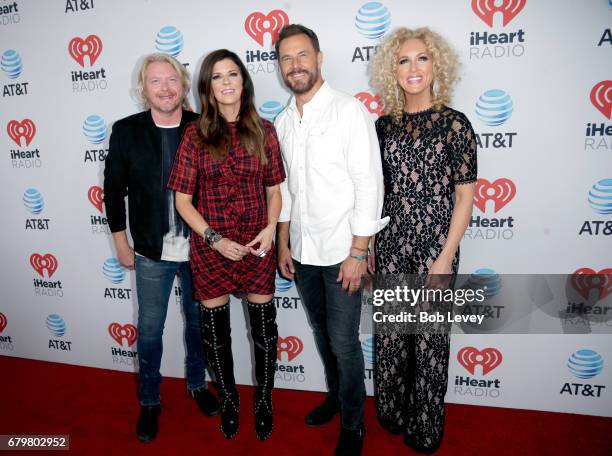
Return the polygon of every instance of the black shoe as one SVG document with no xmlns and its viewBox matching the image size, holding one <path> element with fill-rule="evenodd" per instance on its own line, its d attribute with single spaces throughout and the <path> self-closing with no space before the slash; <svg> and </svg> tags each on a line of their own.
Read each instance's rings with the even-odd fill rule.
<svg viewBox="0 0 612 456">
<path fill-rule="evenodd" d="M 339 402 L 335 399 L 331 397 L 327 396 L 322 404 L 315 408 L 305 416 L 305 423 L 310 426 L 319 426 L 330 422 L 336 414 L 340 412 L 340 407 Z"/>
<path fill-rule="evenodd" d="M 379 423 L 383 429 L 395 436 L 400 435 L 403 431 L 403 429 L 397 425 L 394 421 L 387 419 L 379 418 Z"/>
<path fill-rule="evenodd" d="M 413 436 L 406 433 L 404 433 L 403 437 L 403 441 L 404 445 L 412 449 L 415 453 L 422 454 L 431 455 L 435 453 L 439 448 L 441 444 L 442 436 L 439 442 L 435 445 L 431 447 L 426 447 L 417 443 Z"/>
<path fill-rule="evenodd" d="M 202 338 L 208 361 L 213 369 L 215 374 L 220 402 L 221 430 L 226 439 L 231 439 L 237 434 L 239 427 L 239 395 L 236 387 L 233 369 L 233 357 L 231 349 L 231 331 L 229 302 L 222 306 L 210 309 L 201 306 L 201 324 Z"/>
<path fill-rule="evenodd" d="M 161 412 L 161 406 L 159 404 L 152 406 L 141 406 L 140 414 L 137 423 L 137 436 L 141 442 L 150 442 L 157 436 L 158 430 L 158 418 Z"/>
<path fill-rule="evenodd" d="M 222 398 L 221 405 L 221 429 L 222 433 L 226 439 L 232 439 L 237 435 L 239 428 L 239 412 L 240 400 L 238 392 L 234 390 L 234 392 L 229 393 Z"/>
<path fill-rule="evenodd" d="M 219 404 L 215 396 L 205 387 L 201 387 L 199 389 L 191 391 L 191 394 L 198 406 L 200 410 L 204 415 L 212 417 L 217 416 L 220 412 Z"/>
<path fill-rule="evenodd" d="M 365 429 L 363 426 L 357 430 L 351 430 L 343 428 L 342 427 L 335 451 L 335 456 L 360 456 L 362 452 L 363 442 L 365 433 Z"/>
<path fill-rule="evenodd" d="M 251 333 L 254 344 L 255 366 L 255 375 L 257 382 L 254 400 L 255 434 L 259 440 L 266 440 L 271 437 L 273 430 L 273 409 L 272 396 L 274 385 L 275 369 L 277 357 L 277 347 L 278 331 L 276 321 L 276 304 L 272 300 L 266 303 L 248 303 L 248 309 L 251 326 Z"/>
</svg>

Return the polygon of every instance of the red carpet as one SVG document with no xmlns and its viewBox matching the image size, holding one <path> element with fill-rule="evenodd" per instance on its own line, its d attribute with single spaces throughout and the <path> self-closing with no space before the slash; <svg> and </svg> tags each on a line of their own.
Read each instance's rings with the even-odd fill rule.
<svg viewBox="0 0 612 456">
<path fill-rule="evenodd" d="M 135 435 L 135 423 L 138 412 L 135 375 L 106 370 L 80 367 L 0 356 L 0 434 L 70 434 L 71 454 L 162 455 L 186 454 L 268 456 L 332 455 L 339 424 L 337 420 L 322 428 L 308 428 L 303 423 L 303 415 L 322 400 L 323 394 L 278 389 L 275 393 L 276 422 L 273 437 L 265 442 L 257 441 L 254 435 L 252 413 L 252 387 L 240 388 L 242 407 L 240 432 L 234 441 L 225 441 L 218 428 L 218 418 L 203 417 L 186 392 L 183 379 L 165 378 L 162 387 L 163 412 L 160 418 L 160 435 L 151 444 L 140 444 Z M 577 415 L 458 405 L 447 405 L 447 423 L 444 442 L 436 455 L 612 455 L 612 419 Z M 373 399 L 368 397 L 366 409 L 366 441 L 363 455 L 408 455 L 413 453 L 402 444 L 401 438 L 388 435 L 376 424 Z"/>
</svg>

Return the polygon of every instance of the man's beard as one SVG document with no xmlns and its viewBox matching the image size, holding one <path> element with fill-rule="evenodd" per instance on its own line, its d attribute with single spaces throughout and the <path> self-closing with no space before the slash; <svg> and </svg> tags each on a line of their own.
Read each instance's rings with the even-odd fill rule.
<svg viewBox="0 0 612 456">
<path fill-rule="evenodd" d="M 309 92 L 314 86 L 317 80 L 315 74 L 307 70 L 296 70 L 298 71 L 293 71 L 284 76 L 283 79 L 285 83 L 291 90 L 295 94 L 303 94 Z M 308 74 L 308 78 L 305 80 L 297 81 L 293 81 L 288 78 L 295 73 L 299 73 L 304 72 Z"/>
</svg>

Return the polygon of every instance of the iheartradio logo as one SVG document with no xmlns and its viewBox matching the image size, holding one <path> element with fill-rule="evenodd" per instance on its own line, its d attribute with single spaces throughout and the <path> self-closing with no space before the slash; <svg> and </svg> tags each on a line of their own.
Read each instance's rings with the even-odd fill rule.
<svg viewBox="0 0 612 456">
<path fill-rule="evenodd" d="M 380 116 L 384 115 L 383 106 L 382 100 L 379 97 L 368 92 L 360 92 L 355 94 L 355 98 L 362 102 L 366 108 L 370 113 L 375 115 L 379 117 Z"/>
<path fill-rule="evenodd" d="M 137 338 L 137 328 L 133 324 L 129 324 L 122 325 L 118 323 L 114 322 L 109 325 L 108 330 L 110 336 L 121 346 L 123 346 L 123 340 L 125 340 L 127 344 L 127 347 L 131 347 L 135 342 Z"/>
<path fill-rule="evenodd" d="M 289 17 L 283 10 L 275 9 L 266 15 L 260 12 L 254 12 L 247 16 L 244 26 L 247 34 L 257 42 L 260 46 L 264 47 L 264 37 L 266 33 L 269 33 L 271 38 L 271 44 L 274 45 L 278 39 L 279 33 L 282 28 L 289 24 Z"/>
<path fill-rule="evenodd" d="M 501 13 L 503 20 L 502 24 L 504 27 L 514 19 L 519 14 L 526 4 L 526 0 L 472 0 L 471 8 L 477 16 L 490 27 L 493 28 L 493 20 L 496 13 Z"/>
<path fill-rule="evenodd" d="M 605 298 L 612 293 L 612 268 L 607 268 L 603 269 L 598 272 L 590 268 L 585 267 L 577 270 L 572 274 L 571 281 L 573 288 L 587 301 L 592 289 L 598 290 L 598 301 Z"/>
<path fill-rule="evenodd" d="M 457 360 L 470 374 L 475 375 L 475 367 L 479 365 L 482 367 L 482 375 L 486 375 L 491 371 L 501 364 L 503 357 L 501 352 L 494 348 L 489 347 L 479 351 L 479 350 L 474 347 L 469 346 L 467 347 L 463 347 L 457 354 Z"/>
<path fill-rule="evenodd" d="M 88 198 L 91 204 L 101 213 L 103 213 L 103 189 L 98 186 L 91 186 L 88 191 Z"/>
<path fill-rule="evenodd" d="M 33 268 L 40 276 L 44 278 L 43 270 L 47 270 L 47 277 L 50 278 L 58 268 L 58 262 L 54 255 L 50 254 L 41 255 L 37 253 L 35 253 L 30 256 L 30 263 Z"/>
<path fill-rule="evenodd" d="M 10 120 L 7 125 L 7 132 L 9 137 L 16 143 L 18 147 L 25 147 L 29 146 L 36 133 L 36 127 L 34 123 L 31 119 L 27 118 L 20 122 L 16 120 Z M 21 145 L 21 139 L 25 139 L 25 146 Z"/>
<path fill-rule="evenodd" d="M 590 99 L 595 108 L 599 110 L 607 119 L 612 119 L 612 80 L 605 80 L 596 84 L 592 89 L 590 93 Z"/>
<path fill-rule="evenodd" d="M 486 205 L 487 201 L 492 200 L 494 201 L 494 212 L 497 213 L 515 197 L 516 193 L 516 186 L 509 178 L 500 178 L 491 183 L 485 179 L 477 179 L 476 188 L 473 203 L 480 211 L 484 213 L 486 209 Z"/>
<path fill-rule="evenodd" d="M 88 56 L 89 66 L 93 66 L 95 62 L 98 58 L 102 51 L 103 47 L 101 39 L 96 35 L 89 35 L 84 39 L 77 37 L 72 38 L 68 45 L 68 50 L 70 55 L 81 67 L 85 67 L 85 56 Z"/>
<path fill-rule="evenodd" d="M 303 343 L 298 337 L 294 336 L 289 336 L 284 339 L 280 337 L 278 338 L 277 347 L 277 355 L 278 361 L 282 361 L 282 354 L 283 352 L 287 354 L 287 361 L 290 362 L 298 356 L 303 350 Z"/>
<path fill-rule="evenodd" d="M 4 314 L 0 312 L 0 332 L 1 334 L 7 325 L 7 319 Z"/>
</svg>

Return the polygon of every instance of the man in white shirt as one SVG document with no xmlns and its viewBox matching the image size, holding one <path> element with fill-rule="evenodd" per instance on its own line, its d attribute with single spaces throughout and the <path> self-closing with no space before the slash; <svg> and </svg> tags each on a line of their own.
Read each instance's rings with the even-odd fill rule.
<svg viewBox="0 0 612 456">
<path fill-rule="evenodd" d="M 384 227 L 388 221 L 380 219 L 383 195 L 383 180 L 379 147 L 372 118 L 361 103 L 353 97 L 334 90 L 321 77 L 321 66 L 323 58 L 316 34 L 305 26 L 293 24 L 281 29 L 276 47 L 280 68 L 284 82 L 294 95 L 286 109 L 275 120 L 288 178 L 281 186 L 283 201 L 278 230 L 278 260 L 282 275 L 295 281 L 308 315 L 324 366 L 329 392 L 324 402 L 305 417 L 308 425 L 320 425 L 329 422 L 337 412 L 341 413 L 341 431 L 335 451 L 336 455 L 361 455 L 364 434 L 363 421 L 365 397 L 364 364 L 359 337 L 359 326 L 361 310 L 361 279 L 367 269 L 368 244 L 371 236 Z"/>
</svg>

